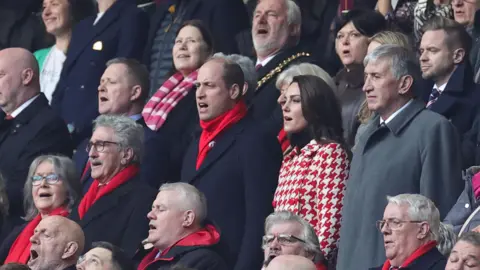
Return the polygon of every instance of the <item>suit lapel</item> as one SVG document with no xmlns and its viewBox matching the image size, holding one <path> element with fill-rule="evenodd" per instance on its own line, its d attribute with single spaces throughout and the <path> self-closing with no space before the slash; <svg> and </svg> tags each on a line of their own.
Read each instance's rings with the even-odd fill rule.
<svg viewBox="0 0 480 270">
<path fill-rule="evenodd" d="M 135 186 L 137 181 L 137 177 L 134 177 L 110 193 L 102 197 L 92 205 L 85 215 L 81 222 L 82 226 L 85 227 L 91 222 L 99 217 L 103 216 L 104 213 L 109 212 L 109 210 L 117 206 L 121 202 L 121 198 L 126 195 L 130 193 Z"/>
<path fill-rule="evenodd" d="M 241 123 L 245 120 L 242 120 L 236 124 L 232 126 L 221 134 L 213 141 L 214 145 L 207 155 L 203 162 L 198 170 L 194 171 L 191 175 L 186 178 L 189 183 L 193 182 L 197 178 L 206 172 L 209 168 L 213 166 L 218 159 L 233 145 L 236 140 L 239 133 L 243 131 L 244 127 L 245 126 Z M 191 149 L 191 151 L 194 151 L 197 155 L 194 155 L 194 160 L 190 160 L 188 166 L 194 166 L 189 168 L 196 168 L 196 160 L 198 154 L 198 149 L 198 145 L 199 141 L 197 138 L 195 145 L 195 149 Z"/>
<path fill-rule="evenodd" d="M 435 102 L 431 105 L 430 110 L 431 110 L 439 114 L 446 116 L 446 114 L 449 110 L 456 102 L 456 98 L 452 96 L 451 96 L 447 93 L 442 93 Z"/>
</svg>

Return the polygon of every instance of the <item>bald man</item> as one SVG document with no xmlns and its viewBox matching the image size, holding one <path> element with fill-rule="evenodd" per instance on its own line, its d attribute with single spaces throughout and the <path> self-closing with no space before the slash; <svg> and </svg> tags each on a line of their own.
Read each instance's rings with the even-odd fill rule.
<svg viewBox="0 0 480 270">
<path fill-rule="evenodd" d="M 275 257 L 270 263 L 266 269 L 267 270 L 315 270 L 317 269 L 314 263 L 310 260 L 302 256 L 294 255 L 280 255 L 282 256 Z"/>
<path fill-rule="evenodd" d="M 8 198 L 10 202 L 9 219 L 4 227 L 0 236 L 0 242 L 2 242 L 4 234 L 9 232 L 16 223 L 21 222 L 19 217 L 23 215 L 23 197 L 22 192 L 30 164 L 37 156 L 48 153 L 52 154 L 56 153 L 68 156 L 72 156 L 72 146 L 66 124 L 51 109 L 45 96 L 40 92 L 39 79 L 39 67 L 33 55 L 26 50 L 19 48 L 0 50 L 0 171 L 6 180 Z"/>
<path fill-rule="evenodd" d="M 31 254 L 28 266 L 33 270 L 71 270 L 76 269 L 75 265 L 83 251 L 85 243 L 85 236 L 80 226 L 67 218 L 60 216 L 51 216 L 43 219 L 36 228 L 33 236 L 29 239 L 32 245 L 30 250 Z"/>
</svg>

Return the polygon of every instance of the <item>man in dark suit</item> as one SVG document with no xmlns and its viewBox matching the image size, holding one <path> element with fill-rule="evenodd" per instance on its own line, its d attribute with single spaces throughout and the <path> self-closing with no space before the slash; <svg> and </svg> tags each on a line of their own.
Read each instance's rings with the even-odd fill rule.
<svg viewBox="0 0 480 270">
<path fill-rule="evenodd" d="M 151 20 L 151 26 L 145 50 L 144 61 L 148 66 L 150 71 L 151 87 L 149 97 L 154 94 L 168 77 L 167 74 L 172 70 L 172 50 L 177 32 L 183 22 L 190 20 L 201 20 L 211 32 L 214 40 L 215 51 L 230 54 L 238 51 L 236 43 L 234 38 L 236 34 L 249 27 L 247 12 L 242 0 L 167 0 L 161 2 Z"/>
<path fill-rule="evenodd" d="M 168 161 L 168 154 L 163 152 L 164 140 L 158 136 L 146 126 L 141 114 L 143 108 L 148 94 L 149 82 L 148 71 L 144 66 L 134 59 L 120 58 L 116 58 L 107 62 L 107 67 L 101 79 L 98 88 L 98 110 L 99 114 L 124 115 L 129 117 L 144 127 L 145 143 L 146 154 L 141 167 L 141 178 L 155 188 L 160 186 L 160 182 L 169 177 L 163 176 L 169 172 Z M 88 159 L 88 154 L 85 150 L 90 138 L 87 138 L 80 144 L 75 153 L 73 158 L 77 166 L 78 173 L 80 173 L 84 193 L 88 190 L 93 180 L 90 175 L 91 169 Z"/>
<path fill-rule="evenodd" d="M 66 125 L 51 109 L 45 96 L 40 92 L 39 77 L 39 67 L 33 55 L 24 49 L 13 48 L 0 51 L 0 106 L 1 110 L 0 115 L 0 170 L 6 180 L 6 189 L 10 203 L 9 218 L 12 221 L 23 215 L 23 188 L 31 162 L 41 154 L 61 154 L 71 157 L 72 153 L 72 146 Z"/>
<path fill-rule="evenodd" d="M 252 36 L 257 58 L 256 65 L 258 81 L 258 86 L 254 94 L 250 105 L 252 112 L 254 118 L 261 120 L 271 118 L 273 114 L 277 115 L 281 115 L 281 109 L 277 102 L 280 92 L 275 86 L 276 78 L 285 68 L 294 63 L 308 61 L 308 53 L 298 51 L 297 45 L 300 39 L 301 17 L 300 10 L 293 0 L 260 0 L 257 5 L 253 17 Z M 274 125 L 271 130 L 277 135 L 281 128 L 283 122 L 280 117 L 274 117 Z M 271 16 L 272 13 L 278 16 Z"/>
<path fill-rule="evenodd" d="M 434 85 L 424 96 L 427 108 L 444 116 L 451 121 L 458 131 L 461 136 L 472 128 L 478 105 L 480 101 L 477 86 L 473 80 L 473 73 L 468 60 L 472 41 L 464 27 L 455 21 L 440 17 L 436 17 L 424 26 L 423 31 L 420 48 L 420 57 L 422 77 L 433 81 Z M 474 149 L 470 147 L 467 149 L 463 146 L 463 168 L 467 168 L 475 164 L 472 155 Z"/>
<path fill-rule="evenodd" d="M 272 134 L 265 133 L 263 128 L 256 127 L 247 113 L 247 109 L 242 97 L 242 90 L 244 83 L 244 76 L 240 67 L 229 60 L 214 58 L 202 66 L 199 71 L 196 99 L 202 134 L 192 142 L 186 153 L 182 169 L 182 181 L 192 184 L 206 195 L 208 207 L 208 218 L 218 225 L 228 249 L 227 262 L 235 269 L 260 269 L 262 265 L 261 241 L 263 234 L 263 221 L 271 213 L 273 196 L 277 185 L 282 156 L 281 150 L 277 140 Z"/>
<path fill-rule="evenodd" d="M 148 16 L 136 7 L 133 0 L 97 0 L 99 12 L 96 17 L 92 16 L 79 23 L 73 30 L 72 37 L 60 79 L 52 99 L 52 106 L 62 117 L 68 125 L 75 145 L 79 143 L 91 134 L 91 123 L 98 114 L 97 89 L 99 80 L 105 69 L 106 62 L 117 57 L 123 57 L 141 59 L 148 32 Z"/>
</svg>

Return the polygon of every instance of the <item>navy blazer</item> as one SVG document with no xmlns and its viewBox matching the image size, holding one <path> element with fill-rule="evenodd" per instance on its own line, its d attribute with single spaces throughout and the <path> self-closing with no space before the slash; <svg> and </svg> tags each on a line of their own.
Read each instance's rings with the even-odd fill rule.
<svg viewBox="0 0 480 270">
<path fill-rule="evenodd" d="M 242 0 L 182 0 L 188 6 L 183 17 L 183 21 L 192 20 L 201 20 L 213 35 L 215 51 L 229 54 L 238 52 L 237 45 L 235 39 L 236 34 L 249 27 L 249 21 L 246 9 Z M 172 2 L 177 3 L 181 0 L 175 1 L 166 1 L 159 5 L 151 20 L 151 25 L 147 44 L 145 48 L 144 63 L 149 65 L 151 56 L 151 51 L 157 31 L 165 17 Z"/>
<path fill-rule="evenodd" d="M 416 259 L 406 267 L 400 269 L 411 270 L 444 270 L 447 263 L 447 259 L 439 252 L 437 248 L 434 248 L 429 251 L 420 257 Z M 370 268 L 370 270 L 381 270 L 383 266 L 378 267 Z"/>
<path fill-rule="evenodd" d="M 10 204 L 9 214 L 11 219 L 23 215 L 23 190 L 24 184 L 27 178 L 29 168 L 33 160 L 40 155 L 49 154 L 61 154 L 71 158 L 73 149 L 69 133 L 65 124 L 62 120 L 50 107 L 46 98 L 42 92 L 38 97 L 17 116 L 11 121 L 4 120 L 5 114 L 2 110 L 0 113 L 0 170 L 5 178 L 6 184 L 6 190 Z"/>
<path fill-rule="evenodd" d="M 469 63 L 467 62 L 459 65 L 450 78 L 443 92 L 429 109 L 440 114 L 450 120 L 462 137 L 472 128 L 478 109 L 478 104 L 480 104 L 480 91 L 477 84 L 474 83 L 473 78 L 473 73 Z M 463 156 L 462 168 L 465 169 L 475 164 L 471 153 L 473 149 L 469 146 L 470 142 L 466 142 L 464 137 L 462 144 L 462 158 Z M 430 91 L 424 94 L 424 101 L 428 103 L 428 96 L 430 95 Z M 430 90 L 434 87 L 428 89 Z"/>
<path fill-rule="evenodd" d="M 104 241 L 109 242 L 123 249 L 130 258 L 133 258 L 139 244 L 148 236 L 149 222 L 147 214 L 150 210 L 157 192 L 146 184 L 142 182 L 138 176 L 136 176 L 118 187 L 113 191 L 105 195 L 96 201 L 90 208 L 81 220 L 78 213 L 78 207 L 75 207 L 70 214 L 69 218 L 78 223 L 82 228 L 85 234 L 87 251 L 92 242 L 99 241 Z"/>
<path fill-rule="evenodd" d="M 142 11 L 136 7 L 134 1 L 128 0 L 117 0 L 105 13 L 94 26 L 95 16 L 90 17 L 77 24 L 74 29 L 61 75 L 52 99 L 52 106 L 74 130 L 73 138 L 76 145 L 91 134 L 91 123 L 98 115 L 98 88 L 101 77 L 106 67 L 106 62 L 114 58 L 121 57 L 141 59 L 148 32 L 148 16 Z"/>
<path fill-rule="evenodd" d="M 282 160 L 282 154 L 280 146 L 275 136 L 254 125 L 249 117 L 246 117 L 239 122 L 227 129 L 216 138 L 214 146 L 207 155 L 200 168 L 196 170 L 199 138 L 193 141 L 186 153 L 182 169 L 182 181 L 192 184 L 206 195 L 208 210 L 208 218 L 218 225 L 222 233 L 222 238 L 227 247 L 227 262 L 237 270 L 244 269 L 260 269 L 263 261 L 263 253 L 261 249 L 261 240 L 264 233 L 263 228 L 265 218 L 273 211 L 272 203 L 274 194 L 278 181 L 278 176 Z"/>
</svg>

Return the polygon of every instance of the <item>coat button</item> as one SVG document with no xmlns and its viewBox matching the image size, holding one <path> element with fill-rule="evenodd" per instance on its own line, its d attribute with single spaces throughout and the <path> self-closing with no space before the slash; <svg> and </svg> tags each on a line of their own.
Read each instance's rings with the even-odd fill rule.
<svg viewBox="0 0 480 270">
<path fill-rule="evenodd" d="M 86 86 L 82 85 L 81 84 L 80 89 L 84 89 L 85 87 Z"/>
<path fill-rule="evenodd" d="M 466 205 L 465 203 L 465 208 L 469 208 L 470 205 L 467 203 Z"/>
</svg>

